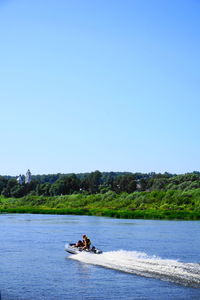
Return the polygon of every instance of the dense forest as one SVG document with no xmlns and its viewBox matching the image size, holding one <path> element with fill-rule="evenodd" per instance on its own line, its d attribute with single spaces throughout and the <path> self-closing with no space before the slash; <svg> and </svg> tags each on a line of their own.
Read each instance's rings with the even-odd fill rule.
<svg viewBox="0 0 200 300">
<path fill-rule="evenodd" d="M 83 194 L 87 195 L 94 194 L 104 194 L 110 191 L 114 192 L 117 194 L 126 193 L 130 194 L 134 192 L 140 192 L 163 191 L 175 190 L 186 191 L 200 188 L 200 172 L 194 171 L 196 172 L 179 175 L 167 173 L 162 174 L 150 173 L 145 174 L 141 173 L 119 172 L 105 172 L 95 171 L 90 173 L 74 174 L 60 174 L 38 175 L 32 176 L 32 181 L 28 183 L 19 184 L 16 177 L 6 176 L 0 176 L 0 195 L 6 198 L 11 197 L 16 198 L 20 198 L 28 195 L 33 196 L 54 196 L 78 194 Z"/>
</svg>

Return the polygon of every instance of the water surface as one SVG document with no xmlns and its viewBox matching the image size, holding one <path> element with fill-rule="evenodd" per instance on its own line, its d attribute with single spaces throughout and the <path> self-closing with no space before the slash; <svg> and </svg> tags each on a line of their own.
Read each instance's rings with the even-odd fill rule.
<svg viewBox="0 0 200 300">
<path fill-rule="evenodd" d="M 44 299 L 138 299 L 200 299 L 200 221 L 174 221 L 128 220 L 86 216 L 66 216 L 19 214 L 1 214 L 0 219 L 0 237 L 1 241 L 0 248 L 1 261 L 0 272 L 0 289 L 3 300 L 19 299 L 23 300 Z M 87 234 L 96 246 L 105 252 L 101 255 L 93 255 L 82 253 L 78 255 L 70 255 L 64 251 L 65 244 L 79 239 L 83 233 Z"/>
</svg>

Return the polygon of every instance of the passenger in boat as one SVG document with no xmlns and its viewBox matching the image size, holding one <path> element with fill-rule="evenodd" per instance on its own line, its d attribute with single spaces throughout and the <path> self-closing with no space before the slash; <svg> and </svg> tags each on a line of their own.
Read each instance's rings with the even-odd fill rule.
<svg viewBox="0 0 200 300">
<path fill-rule="evenodd" d="M 75 244 L 75 247 L 84 247 L 84 243 L 80 240 Z"/>
<path fill-rule="evenodd" d="M 85 250 L 85 249 L 89 250 L 90 248 L 91 242 L 89 238 L 84 234 L 83 237 L 83 244 L 84 244 L 82 249 Z"/>
</svg>

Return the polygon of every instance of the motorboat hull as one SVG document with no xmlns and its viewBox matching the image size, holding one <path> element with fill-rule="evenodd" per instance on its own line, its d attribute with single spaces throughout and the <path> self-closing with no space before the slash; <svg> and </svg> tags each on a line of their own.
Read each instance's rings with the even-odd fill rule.
<svg viewBox="0 0 200 300">
<path fill-rule="evenodd" d="M 68 244 L 70 245 L 66 245 L 65 250 L 67 252 L 71 254 L 78 254 L 82 252 L 85 253 L 100 254 L 102 253 L 102 250 L 99 249 L 93 246 L 94 247 L 90 247 L 92 248 L 88 250 L 88 249 L 83 250 L 81 247 L 76 247 L 75 244 Z"/>
</svg>

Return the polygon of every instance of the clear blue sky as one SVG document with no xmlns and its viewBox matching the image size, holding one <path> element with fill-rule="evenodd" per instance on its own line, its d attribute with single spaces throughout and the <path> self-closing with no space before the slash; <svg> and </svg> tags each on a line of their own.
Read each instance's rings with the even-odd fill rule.
<svg viewBox="0 0 200 300">
<path fill-rule="evenodd" d="M 184 173 L 200 169 L 200 55 L 200 1 L 196 0 L 56 0 L 0 0 L 0 142 L 0 174 L 18 175 L 30 168 L 33 174 L 84 172 L 97 170 L 104 171 L 161 172 Z"/>
</svg>

